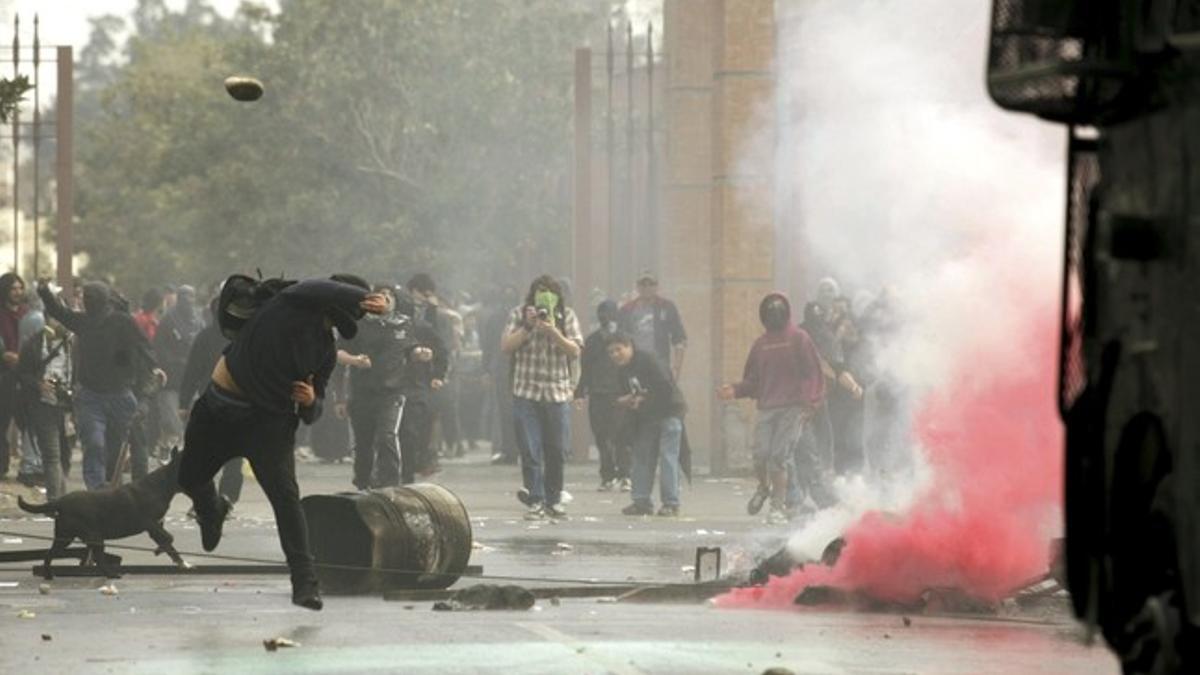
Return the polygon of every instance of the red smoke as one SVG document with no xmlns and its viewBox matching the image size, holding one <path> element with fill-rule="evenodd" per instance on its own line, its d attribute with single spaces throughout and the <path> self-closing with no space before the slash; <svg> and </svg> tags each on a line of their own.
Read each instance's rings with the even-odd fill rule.
<svg viewBox="0 0 1200 675">
<path fill-rule="evenodd" d="M 1051 533 L 1044 529 L 1062 503 L 1062 431 L 1055 407 L 1058 332 L 1055 317 L 1044 311 L 1029 320 L 1024 334 L 1013 334 L 1001 350 L 995 340 L 958 361 L 952 383 L 920 403 L 913 431 L 933 470 L 932 484 L 908 513 L 898 516 L 877 512 L 867 513 L 846 532 L 847 545 L 834 569 L 814 564 L 785 578 L 773 578 L 765 587 L 740 589 L 718 598 L 719 606 L 791 606 L 794 596 L 809 585 L 830 585 L 893 601 L 911 601 L 929 587 L 957 587 L 979 598 L 997 599 L 1048 568 Z"/>
</svg>

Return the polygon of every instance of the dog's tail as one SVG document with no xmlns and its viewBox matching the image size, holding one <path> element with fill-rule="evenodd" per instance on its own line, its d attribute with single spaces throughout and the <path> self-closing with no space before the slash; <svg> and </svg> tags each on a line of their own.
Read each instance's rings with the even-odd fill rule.
<svg viewBox="0 0 1200 675">
<path fill-rule="evenodd" d="M 56 515 L 58 511 L 57 506 L 53 501 L 42 504 L 31 504 L 25 501 L 22 497 L 18 496 L 18 504 L 21 509 L 29 513 L 46 514 Z"/>
</svg>

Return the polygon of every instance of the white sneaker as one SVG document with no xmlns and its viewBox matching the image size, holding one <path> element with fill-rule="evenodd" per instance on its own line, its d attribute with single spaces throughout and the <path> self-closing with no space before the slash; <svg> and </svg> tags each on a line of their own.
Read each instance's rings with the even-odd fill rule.
<svg viewBox="0 0 1200 675">
<path fill-rule="evenodd" d="M 570 504 L 573 500 L 573 495 L 565 490 L 561 490 L 560 495 L 559 504 Z"/>
<path fill-rule="evenodd" d="M 545 507 L 545 515 L 551 518 L 563 520 L 568 519 L 567 512 L 561 503 L 557 504 L 549 505 Z"/>
<path fill-rule="evenodd" d="M 789 520 L 785 512 L 781 509 L 772 507 L 765 519 L 766 524 L 771 525 L 775 525 L 786 524 Z"/>
<path fill-rule="evenodd" d="M 543 520 L 546 516 L 546 510 L 542 503 L 535 503 L 530 506 L 524 515 L 524 520 L 532 521 Z"/>
<path fill-rule="evenodd" d="M 632 487 L 631 478 L 625 478 L 620 480 L 620 492 L 631 492 Z"/>
</svg>

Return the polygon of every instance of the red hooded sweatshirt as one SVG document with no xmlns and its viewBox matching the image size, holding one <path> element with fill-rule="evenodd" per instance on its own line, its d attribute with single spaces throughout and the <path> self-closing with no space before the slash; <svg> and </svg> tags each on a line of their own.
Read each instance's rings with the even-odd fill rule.
<svg viewBox="0 0 1200 675">
<path fill-rule="evenodd" d="M 742 381 L 734 385 L 737 398 L 756 398 L 758 409 L 770 409 L 798 406 L 816 408 L 823 402 L 825 395 L 825 382 L 817 349 L 810 336 L 791 321 L 790 305 L 783 293 L 773 293 L 766 296 L 760 305 L 760 318 L 764 318 L 767 305 L 774 299 L 781 299 L 787 309 L 787 318 L 782 328 L 774 330 L 769 329 L 756 340 L 747 358 Z"/>
</svg>

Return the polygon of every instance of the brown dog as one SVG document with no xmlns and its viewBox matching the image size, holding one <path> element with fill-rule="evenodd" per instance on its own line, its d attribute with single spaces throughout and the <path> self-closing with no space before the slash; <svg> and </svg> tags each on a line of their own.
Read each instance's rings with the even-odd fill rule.
<svg viewBox="0 0 1200 675">
<path fill-rule="evenodd" d="M 114 557 L 104 553 L 105 540 L 124 538 L 145 532 L 157 543 L 156 555 L 164 552 L 181 568 L 190 568 L 173 546 L 173 536 L 164 529 L 163 520 L 173 498 L 180 490 L 178 479 L 180 461 L 178 449 L 173 449 L 170 461 L 140 479 L 129 484 L 92 491 L 76 491 L 41 505 L 32 505 L 19 498 L 19 508 L 31 513 L 48 514 L 55 518 L 54 541 L 44 560 L 45 579 L 52 579 L 51 564 L 56 557 L 62 557 L 69 545 L 78 537 L 87 547 L 88 552 L 82 564 L 96 564 L 109 576 Z"/>
</svg>

